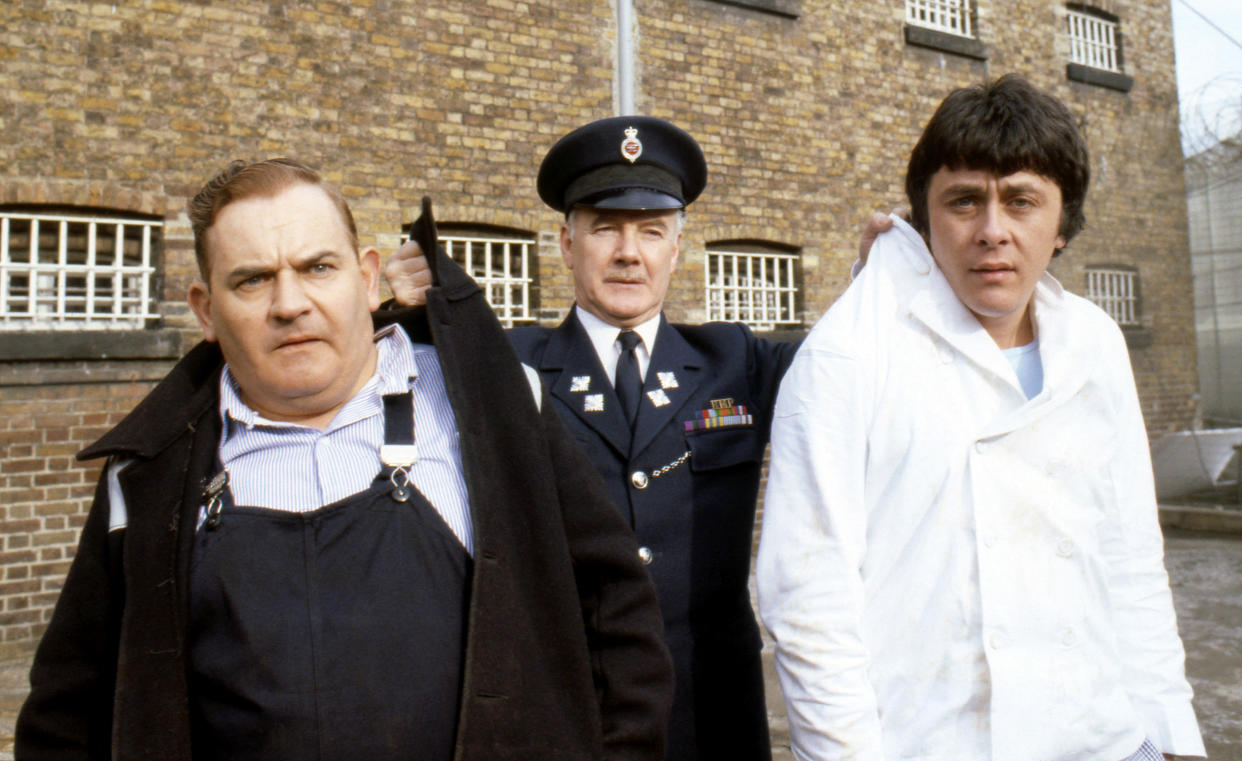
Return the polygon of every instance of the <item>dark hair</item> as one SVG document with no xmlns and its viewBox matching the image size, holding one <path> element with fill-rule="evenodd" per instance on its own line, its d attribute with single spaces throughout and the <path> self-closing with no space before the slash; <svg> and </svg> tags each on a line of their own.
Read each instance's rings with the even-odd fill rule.
<svg viewBox="0 0 1242 761">
<path fill-rule="evenodd" d="M 1067 106 L 1056 97 L 1036 88 L 1020 75 L 1008 74 L 995 81 L 953 91 L 944 99 L 925 128 L 910 157 L 906 178 L 906 192 L 914 228 L 925 236 L 929 234 L 929 207 L 928 190 L 931 178 L 940 168 L 982 170 L 1003 176 L 1026 170 L 1055 181 L 1063 195 L 1059 234 L 1068 242 L 1086 224 L 1083 206 L 1091 172 L 1086 145 Z"/>
<path fill-rule="evenodd" d="M 310 184 L 321 188 L 338 209 L 345 223 L 354 249 L 358 247 L 356 224 L 346 201 L 335 187 L 323 181 L 317 172 L 305 165 L 289 158 L 277 158 L 251 163 L 235 160 L 204 185 L 189 203 L 188 211 L 194 236 L 196 260 L 201 278 L 207 283 L 210 270 L 206 244 L 206 233 L 224 207 L 233 202 L 256 197 L 271 197 L 298 183 Z"/>
</svg>

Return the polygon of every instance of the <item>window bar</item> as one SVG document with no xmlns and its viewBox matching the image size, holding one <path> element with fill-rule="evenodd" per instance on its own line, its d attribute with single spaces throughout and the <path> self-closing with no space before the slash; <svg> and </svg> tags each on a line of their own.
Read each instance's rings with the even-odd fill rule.
<svg viewBox="0 0 1242 761">
<path fill-rule="evenodd" d="M 745 275 L 743 280 L 739 287 L 744 287 L 742 293 L 745 297 L 744 320 L 750 322 L 754 322 L 756 313 L 753 273 L 753 260 L 749 257 L 741 257 L 745 263 Z"/>
<path fill-rule="evenodd" d="M 93 220 L 88 223 L 88 232 L 86 256 L 86 276 L 85 313 L 92 316 L 95 312 L 95 287 L 96 249 L 97 235 L 96 222 Z"/>
<path fill-rule="evenodd" d="M 154 317 L 149 313 L 151 277 L 152 270 L 151 263 L 150 238 L 151 225 L 143 225 L 142 230 L 141 257 L 141 264 L 143 268 L 139 283 L 139 296 L 140 300 L 136 311 L 147 317 Z"/>
<path fill-rule="evenodd" d="M 66 311 L 66 301 L 67 281 L 66 274 L 68 234 L 68 221 L 63 219 L 59 221 L 58 230 L 56 291 L 55 295 L 56 303 L 55 314 L 61 320 L 65 319 Z"/>
<path fill-rule="evenodd" d="M 506 322 L 511 323 L 513 315 L 513 285 L 511 276 L 510 249 L 510 243 L 502 242 L 498 244 L 489 242 L 489 246 L 499 245 L 502 262 L 500 284 L 503 291 L 503 315 Z"/>
<path fill-rule="evenodd" d="M 9 257 L 10 219 L 7 215 L 0 218 L 0 315 L 7 316 L 9 312 L 8 303 L 11 286 L 11 277 Z"/>
<path fill-rule="evenodd" d="M 523 241 L 522 248 L 521 268 L 522 276 L 522 296 L 521 300 L 522 316 L 525 319 L 529 319 L 531 315 L 530 310 L 530 274 L 529 270 L 530 244 Z"/>
<path fill-rule="evenodd" d="M 40 269 L 39 264 L 39 254 L 38 250 L 40 237 L 40 223 L 38 218 L 31 218 L 30 227 L 29 260 L 30 270 L 27 283 L 27 313 L 33 317 L 37 314 Z"/>
<path fill-rule="evenodd" d="M 741 294 L 738 289 L 738 284 L 741 280 L 741 275 L 738 271 L 738 257 L 730 256 L 729 263 L 732 264 L 733 274 L 733 279 L 729 283 L 729 302 L 733 303 L 733 309 L 725 309 L 725 315 L 724 319 L 731 320 L 741 320 Z"/>
<path fill-rule="evenodd" d="M 122 314 L 122 307 L 123 285 L 122 272 L 124 264 L 124 223 L 117 223 L 114 227 L 114 269 L 112 277 L 112 313 L 114 321 L 119 321 Z"/>
</svg>

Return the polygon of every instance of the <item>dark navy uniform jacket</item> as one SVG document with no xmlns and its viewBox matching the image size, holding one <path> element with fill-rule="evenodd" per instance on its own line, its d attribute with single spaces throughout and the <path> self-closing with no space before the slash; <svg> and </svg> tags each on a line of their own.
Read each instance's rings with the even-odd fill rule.
<svg viewBox="0 0 1242 761">
<path fill-rule="evenodd" d="M 779 382 L 798 345 L 758 339 L 744 324 L 712 323 L 699 326 L 672 325 L 663 316 L 646 376 L 633 438 L 612 386 L 581 323 L 572 311 L 559 328 L 523 327 L 508 332 L 521 360 L 539 371 L 545 389 L 569 429 L 604 478 L 614 500 L 632 526 L 659 595 L 668 645 L 676 666 L 677 689 L 670 727 L 668 759 L 765 759 L 770 757 L 759 653 L 762 643 L 749 600 L 748 583 L 755 509 L 763 457 Z"/>
</svg>

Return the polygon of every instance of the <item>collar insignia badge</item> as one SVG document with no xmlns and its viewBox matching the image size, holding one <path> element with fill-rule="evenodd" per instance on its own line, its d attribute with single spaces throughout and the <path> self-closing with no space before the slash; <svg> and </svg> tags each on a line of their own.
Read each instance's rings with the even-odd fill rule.
<svg viewBox="0 0 1242 761">
<path fill-rule="evenodd" d="M 657 376 L 660 384 L 663 389 L 675 389 L 679 387 L 679 385 L 674 372 L 658 372 Z"/>
<path fill-rule="evenodd" d="M 589 394 L 584 397 L 584 412 L 604 412 L 604 394 Z"/>
<path fill-rule="evenodd" d="M 570 392 L 589 392 L 591 376 L 573 376 L 571 385 Z"/>
<path fill-rule="evenodd" d="M 647 393 L 647 396 L 655 407 L 661 407 L 669 404 L 670 401 L 663 389 L 655 389 Z"/>
<path fill-rule="evenodd" d="M 621 143 L 620 148 L 622 156 L 632 164 L 640 157 L 643 149 L 642 143 L 637 138 L 638 128 L 628 127 L 624 130 L 626 137 Z"/>
</svg>

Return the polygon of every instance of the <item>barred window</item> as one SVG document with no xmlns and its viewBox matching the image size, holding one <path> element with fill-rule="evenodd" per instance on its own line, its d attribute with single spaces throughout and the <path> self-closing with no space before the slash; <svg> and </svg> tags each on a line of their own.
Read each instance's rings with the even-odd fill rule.
<svg viewBox="0 0 1242 761">
<path fill-rule="evenodd" d="M 534 306 L 532 302 L 534 237 L 484 228 L 453 227 L 441 224 L 439 240 L 451 258 L 460 264 L 476 280 L 499 319 L 506 327 L 535 321 Z"/>
<path fill-rule="evenodd" d="M 972 21 L 972 0 L 906 0 L 906 20 L 909 24 L 942 32 L 967 37 L 974 37 L 975 33 Z"/>
<path fill-rule="evenodd" d="M 11 331 L 30 330 L 85 330 L 142 328 L 148 320 L 158 317 L 155 311 L 155 275 L 162 239 L 162 221 L 88 210 L 52 210 L 28 211 L 12 207 L 0 210 L 0 329 Z"/>
<path fill-rule="evenodd" d="M 1122 73 L 1119 40 L 1119 25 L 1116 19 L 1110 17 L 1102 12 L 1082 7 L 1069 7 L 1067 11 L 1068 34 L 1070 46 L 1069 61 L 1073 63 L 1110 72 Z"/>
<path fill-rule="evenodd" d="M 1135 270 L 1116 268 L 1090 267 L 1087 271 L 1087 298 L 1099 306 L 1122 326 L 1136 326 L 1140 324 L 1139 313 L 1139 281 L 1138 274 Z"/>
<path fill-rule="evenodd" d="M 727 250 L 707 250 L 706 284 L 707 320 L 739 321 L 759 330 L 770 330 L 799 324 L 797 309 L 799 255 L 795 253 L 756 251 L 753 246 L 746 250 L 730 245 Z"/>
</svg>

